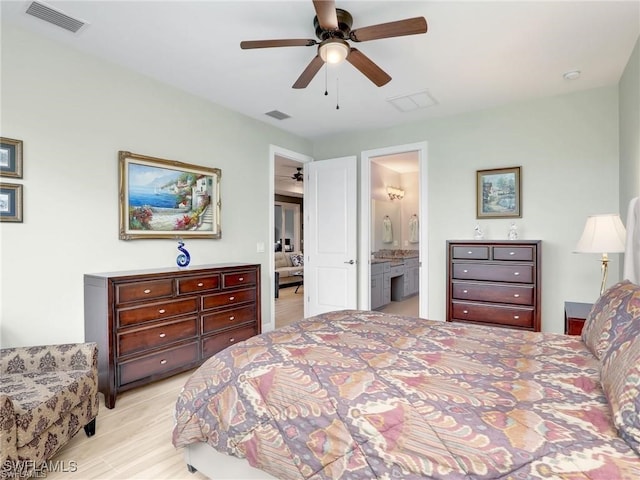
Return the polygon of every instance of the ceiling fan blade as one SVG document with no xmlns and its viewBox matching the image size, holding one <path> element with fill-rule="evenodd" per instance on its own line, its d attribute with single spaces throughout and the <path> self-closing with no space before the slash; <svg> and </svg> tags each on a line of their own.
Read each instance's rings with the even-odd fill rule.
<svg viewBox="0 0 640 480">
<path fill-rule="evenodd" d="M 416 17 L 408 19 L 370 26 L 356 29 L 351 31 L 350 35 L 350 39 L 356 42 L 409 35 L 427 33 L 427 23 L 425 17 Z"/>
<path fill-rule="evenodd" d="M 279 47 L 302 46 L 312 46 L 317 44 L 316 40 L 310 39 L 279 39 L 275 40 L 264 40 L 246 41 L 242 41 L 240 44 L 241 49 L 249 49 L 264 48 Z"/>
<path fill-rule="evenodd" d="M 319 55 L 316 55 L 305 69 L 300 76 L 296 81 L 292 87 L 292 88 L 297 89 L 302 89 L 307 87 L 310 82 L 324 64 L 324 62 Z"/>
<path fill-rule="evenodd" d="M 352 47 L 350 52 L 346 60 L 355 67 L 375 84 L 380 87 L 388 83 L 391 79 L 391 77 L 366 56 L 357 49 Z"/>
<path fill-rule="evenodd" d="M 336 12 L 335 1 L 331 0 L 313 0 L 315 10 L 319 25 L 325 30 L 331 31 L 338 30 L 338 21 Z"/>
</svg>

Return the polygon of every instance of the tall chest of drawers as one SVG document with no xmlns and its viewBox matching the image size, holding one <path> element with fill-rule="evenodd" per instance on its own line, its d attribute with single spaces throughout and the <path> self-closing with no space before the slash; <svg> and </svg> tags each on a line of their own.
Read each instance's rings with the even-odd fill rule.
<svg viewBox="0 0 640 480">
<path fill-rule="evenodd" d="M 447 321 L 463 322 L 540 331 L 541 295 L 541 241 L 451 241 L 447 242 L 447 275 L 448 279 L 447 294 Z"/>
<path fill-rule="evenodd" d="M 213 354 L 232 344 L 261 333 L 260 284 L 260 264 L 230 264 L 192 266 L 186 269 L 173 268 L 92 274 L 84 274 L 85 340 L 97 342 L 99 350 L 99 390 L 105 394 L 105 403 L 108 408 L 114 408 L 117 393 L 196 367 Z"/>
</svg>

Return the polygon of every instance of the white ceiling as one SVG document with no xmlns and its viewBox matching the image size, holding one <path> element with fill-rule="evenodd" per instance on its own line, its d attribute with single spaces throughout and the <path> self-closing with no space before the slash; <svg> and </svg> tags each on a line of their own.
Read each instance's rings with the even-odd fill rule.
<svg viewBox="0 0 640 480">
<path fill-rule="evenodd" d="M 298 47 L 240 50 L 240 40 L 287 38 L 315 38 L 312 22 L 314 11 L 311 0 L 267 1 L 50 1 L 44 3 L 90 23 L 76 35 L 25 14 L 29 1 L 1 1 L 1 19 L 134 70 L 303 137 L 314 140 L 337 132 L 366 130 L 486 108 L 522 100 L 617 84 L 640 32 L 640 0 L 614 1 L 467 1 L 337 1 L 337 6 L 352 13 L 355 28 L 424 15 L 430 28 L 426 34 L 363 42 L 356 46 L 394 79 L 379 89 L 347 62 L 327 71 L 329 96 L 325 96 L 325 72 L 323 68 L 306 89 L 294 90 L 291 86 L 314 56 L 316 47 Z M 403 114 L 387 101 L 391 97 L 425 91 L 438 102 L 433 106 Z M 263 115 L 274 109 L 292 116 L 282 122 Z M 578 80 L 564 81 L 562 73 L 576 69 L 583 72 Z M 340 110 L 336 109 L 338 82 Z"/>
</svg>

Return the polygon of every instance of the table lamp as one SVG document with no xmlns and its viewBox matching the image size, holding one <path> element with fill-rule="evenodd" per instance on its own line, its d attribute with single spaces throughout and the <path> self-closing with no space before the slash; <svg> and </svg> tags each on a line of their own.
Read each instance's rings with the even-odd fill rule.
<svg viewBox="0 0 640 480">
<path fill-rule="evenodd" d="M 588 216 L 583 233 L 576 247 L 575 252 L 580 253 L 598 253 L 602 254 L 601 260 L 602 264 L 602 280 L 600 294 L 604 292 L 606 283 L 609 259 L 607 253 L 615 253 L 624 252 L 625 246 L 626 231 L 618 214 L 602 214 Z"/>
</svg>

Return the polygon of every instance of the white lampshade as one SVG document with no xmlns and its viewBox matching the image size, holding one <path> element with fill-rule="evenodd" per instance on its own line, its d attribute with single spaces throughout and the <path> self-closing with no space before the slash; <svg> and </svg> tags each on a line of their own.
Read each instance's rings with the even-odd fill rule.
<svg viewBox="0 0 640 480">
<path fill-rule="evenodd" d="M 618 214 L 603 214 L 599 215 L 591 215 L 587 219 L 583 233 L 576 247 L 575 251 L 579 253 L 609 253 L 624 252 L 625 248 L 626 231 Z"/>
<path fill-rule="evenodd" d="M 346 59 L 350 51 L 349 45 L 344 40 L 337 38 L 334 38 L 323 41 L 319 47 L 319 54 L 323 61 L 330 64 L 336 64 L 341 62 Z"/>
</svg>

